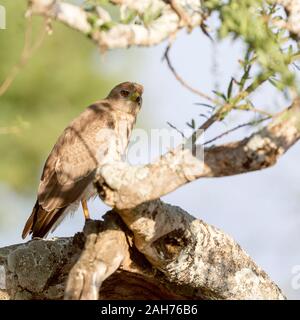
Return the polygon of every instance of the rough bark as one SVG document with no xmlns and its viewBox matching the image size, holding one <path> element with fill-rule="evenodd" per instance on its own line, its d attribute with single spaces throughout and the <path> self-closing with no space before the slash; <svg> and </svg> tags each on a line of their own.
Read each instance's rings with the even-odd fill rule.
<svg viewBox="0 0 300 320">
<path fill-rule="evenodd" d="M 49 240 L 33 240 L 27 243 L 0 249 L 0 265 L 5 266 L 5 290 L 11 299 L 62 299 L 66 282 L 69 274 L 68 285 L 65 294 L 66 298 L 87 299 L 97 299 L 100 288 L 99 299 L 285 299 L 284 295 L 263 270 L 258 267 L 233 239 L 216 228 L 194 218 L 180 208 L 156 200 L 139 206 L 132 210 L 121 212 L 122 221 L 117 213 L 111 211 L 104 217 L 104 221 L 88 221 L 83 233 L 76 234 L 73 238 L 65 238 Z"/>
</svg>

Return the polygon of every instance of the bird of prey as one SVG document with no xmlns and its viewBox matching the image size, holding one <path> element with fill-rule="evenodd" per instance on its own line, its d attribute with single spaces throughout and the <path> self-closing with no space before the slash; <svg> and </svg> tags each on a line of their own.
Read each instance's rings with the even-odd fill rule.
<svg viewBox="0 0 300 320">
<path fill-rule="evenodd" d="M 143 86 L 139 84 L 130 82 L 124 82 L 113 88 L 106 99 L 96 102 L 87 108 L 69 124 L 60 136 L 49 155 L 44 166 L 38 190 L 37 200 L 30 216 L 26 223 L 22 235 L 23 240 L 29 233 L 34 237 L 44 237 L 58 225 L 68 213 L 74 212 L 81 202 L 85 218 L 89 220 L 89 213 L 86 200 L 97 195 L 93 182 L 98 168 L 109 162 L 121 160 L 126 151 L 131 132 L 142 103 Z"/>
</svg>

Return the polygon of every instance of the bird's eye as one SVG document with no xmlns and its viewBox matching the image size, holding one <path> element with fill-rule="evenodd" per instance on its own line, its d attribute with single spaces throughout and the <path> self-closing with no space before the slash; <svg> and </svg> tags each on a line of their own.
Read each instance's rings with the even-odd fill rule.
<svg viewBox="0 0 300 320">
<path fill-rule="evenodd" d="M 125 98 L 129 96 L 129 91 L 125 90 L 121 90 L 120 93 L 122 97 L 126 97 Z"/>
</svg>

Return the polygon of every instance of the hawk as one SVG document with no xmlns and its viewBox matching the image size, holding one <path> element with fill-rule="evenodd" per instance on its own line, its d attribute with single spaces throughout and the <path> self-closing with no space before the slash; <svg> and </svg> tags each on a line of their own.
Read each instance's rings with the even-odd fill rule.
<svg viewBox="0 0 300 320">
<path fill-rule="evenodd" d="M 49 155 L 44 166 L 38 189 L 37 200 L 23 230 L 22 236 L 23 240 L 28 234 L 32 234 L 32 238 L 37 237 L 43 238 L 51 231 L 70 213 L 75 211 L 81 202 L 85 219 L 89 219 L 89 213 L 86 201 L 97 194 L 93 184 L 97 169 L 108 162 L 121 160 L 126 151 L 133 125 L 135 124 L 137 115 L 141 107 L 142 101 L 143 86 L 139 84 L 130 82 L 124 82 L 113 88 L 106 99 L 98 101 L 88 107 L 76 118 L 69 124 L 60 136 Z"/>
</svg>

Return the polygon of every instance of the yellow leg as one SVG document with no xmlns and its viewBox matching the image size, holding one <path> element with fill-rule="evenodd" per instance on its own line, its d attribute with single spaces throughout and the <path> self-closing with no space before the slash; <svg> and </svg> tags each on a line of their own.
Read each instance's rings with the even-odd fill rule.
<svg viewBox="0 0 300 320">
<path fill-rule="evenodd" d="M 88 211 L 87 201 L 85 200 L 81 200 L 81 202 L 83 210 L 84 215 L 86 220 L 90 219 L 89 210 Z"/>
</svg>

